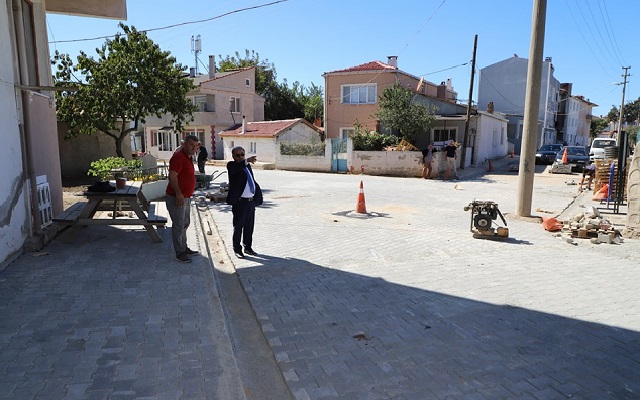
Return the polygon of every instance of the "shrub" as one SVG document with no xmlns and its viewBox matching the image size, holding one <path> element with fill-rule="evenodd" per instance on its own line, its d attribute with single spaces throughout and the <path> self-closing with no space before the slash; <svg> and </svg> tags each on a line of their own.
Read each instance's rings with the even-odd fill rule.
<svg viewBox="0 0 640 400">
<path fill-rule="evenodd" d="M 121 157 L 109 157 L 107 158 L 101 159 L 94 161 L 90 164 L 90 168 L 87 173 L 87 175 L 98 177 L 101 180 L 107 180 L 110 176 L 115 175 L 114 170 L 120 169 L 134 172 L 140 170 L 142 166 L 142 160 L 127 160 Z"/>
<path fill-rule="evenodd" d="M 398 136 L 382 134 L 375 131 L 367 132 L 357 120 L 354 125 L 355 129 L 354 133 L 350 135 L 353 143 L 353 149 L 363 151 L 382 151 L 387 147 L 397 145 L 400 139 Z"/>
<path fill-rule="evenodd" d="M 314 156 L 323 156 L 325 149 L 325 144 L 323 143 L 310 144 L 302 143 L 284 142 L 280 142 L 280 153 L 283 155 L 291 155 Z"/>
</svg>

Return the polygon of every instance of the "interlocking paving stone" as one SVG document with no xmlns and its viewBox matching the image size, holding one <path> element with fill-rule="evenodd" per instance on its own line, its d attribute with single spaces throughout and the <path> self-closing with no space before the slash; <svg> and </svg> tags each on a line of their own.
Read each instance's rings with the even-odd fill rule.
<svg viewBox="0 0 640 400">
<path fill-rule="evenodd" d="M 257 210 L 254 244 L 261 256 L 233 261 L 267 339 L 296 398 L 323 399 L 332 395 L 318 390 L 329 385 L 343 398 L 422 398 L 426 392 L 429 398 L 508 398 L 539 399 L 563 397 L 572 394 L 581 398 L 605 398 L 613 392 L 625 399 L 640 394 L 633 385 L 640 380 L 640 299 L 634 294 L 640 281 L 640 242 L 632 241 L 610 246 L 581 242 L 574 247 L 553 237 L 538 224 L 507 216 L 511 239 L 506 241 L 474 240 L 469 232 L 469 214 L 461 209 L 475 198 L 496 200 L 504 214 L 514 213 L 515 186 L 497 179 L 472 179 L 455 183 L 384 177 L 318 174 L 256 170 L 256 178 L 265 190 L 265 206 Z M 553 209 L 559 214 L 573 199 L 576 187 L 560 184 L 548 185 L 550 177 L 542 176 L 534 186 L 533 209 Z M 352 219 L 334 213 L 354 208 L 360 178 L 364 181 L 368 211 L 386 214 L 378 218 Z M 231 235 L 231 215 L 226 205 L 211 205 L 211 214 L 228 248 Z M 352 387 L 344 386 L 336 375 L 349 376 Z"/>
</svg>

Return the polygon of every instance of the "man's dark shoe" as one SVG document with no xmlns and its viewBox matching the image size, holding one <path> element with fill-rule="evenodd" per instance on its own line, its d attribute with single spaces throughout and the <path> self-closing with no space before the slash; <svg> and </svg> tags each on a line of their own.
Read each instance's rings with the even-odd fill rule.
<svg viewBox="0 0 640 400">
<path fill-rule="evenodd" d="M 191 263 L 191 258 L 184 252 L 181 253 L 177 254 L 175 258 L 178 261 L 184 263 Z"/>
<path fill-rule="evenodd" d="M 199 252 L 191 249 L 187 247 L 185 251 L 184 252 L 185 254 L 190 256 L 192 255 L 196 255 L 200 254 Z"/>
<path fill-rule="evenodd" d="M 253 256 L 257 256 L 259 254 L 252 249 L 253 248 L 246 247 L 245 246 L 244 252 L 249 255 Z"/>
<path fill-rule="evenodd" d="M 245 256 L 242 251 L 243 250 L 234 250 L 235 255 L 239 258 L 245 258 Z"/>
</svg>

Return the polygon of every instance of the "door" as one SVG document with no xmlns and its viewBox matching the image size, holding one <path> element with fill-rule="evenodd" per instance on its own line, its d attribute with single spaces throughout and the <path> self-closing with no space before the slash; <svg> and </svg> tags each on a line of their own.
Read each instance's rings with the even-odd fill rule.
<svg viewBox="0 0 640 400">
<path fill-rule="evenodd" d="M 347 172 L 347 139 L 332 138 L 332 172 Z"/>
</svg>

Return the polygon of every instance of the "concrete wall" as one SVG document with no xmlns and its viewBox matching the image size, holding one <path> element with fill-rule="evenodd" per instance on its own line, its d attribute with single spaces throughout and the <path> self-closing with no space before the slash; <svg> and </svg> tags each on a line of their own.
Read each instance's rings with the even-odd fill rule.
<svg viewBox="0 0 640 400">
<path fill-rule="evenodd" d="M 280 147 L 277 145 L 276 152 L 275 165 L 276 169 L 299 171 L 324 172 L 331 172 L 332 165 L 331 164 L 331 141 L 327 140 L 325 143 L 325 148 L 324 155 L 320 156 L 308 156 L 286 155 L 280 154 Z"/>
<path fill-rule="evenodd" d="M 58 142 L 60 150 L 60 156 L 61 174 L 63 178 L 86 178 L 91 162 L 104 158 L 117 156 L 115 149 L 115 141 L 111 138 L 101 133 L 97 133 L 92 135 L 82 135 L 69 139 L 64 139 L 67 133 L 67 129 L 66 125 L 62 123 L 58 123 Z M 123 140 L 122 147 L 123 154 L 126 156 L 131 154 L 131 145 L 128 137 Z"/>
<path fill-rule="evenodd" d="M 422 164 L 420 164 L 422 157 L 422 153 L 418 151 L 353 151 L 353 155 L 351 161 L 355 171 L 361 171 L 364 167 L 364 174 L 375 175 L 408 176 L 421 176 Z"/>
<path fill-rule="evenodd" d="M 474 120 L 476 124 L 476 133 L 474 146 L 473 159 L 470 161 L 474 164 L 482 164 L 486 161 L 506 156 L 509 150 L 509 144 L 507 138 L 507 120 L 499 113 L 491 114 L 480 111 Z M 469 156 L 466 160 L 470 160 Z"/>
<path fill-rule="evenodd" d="M 9 12 L 12 8 L 3 0 L 0 10 L 0 53 L 6 56 L 0 58 L 0 86 L 0 118 L 2 131 L 3 155 L 0 159 L 0 220 L 0 269 L 4 261 L 20 252 L 29 231 L 29 216 L 30 208 L 28 200 L 29 194 L 24 178 L 25 170 L 23 164 L 23 148 L 20 116 L 15 103 L 21 101 L 13 85 L 17 83 L 15 70 L 16 66 L 15 50 L 13 44 L 15 39 L 14 32 L 11 28 L 12 24 Z"/>
</svg>

